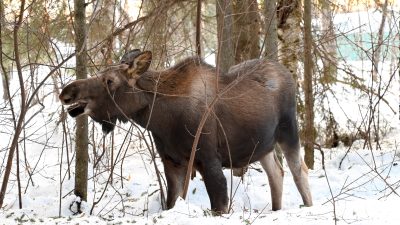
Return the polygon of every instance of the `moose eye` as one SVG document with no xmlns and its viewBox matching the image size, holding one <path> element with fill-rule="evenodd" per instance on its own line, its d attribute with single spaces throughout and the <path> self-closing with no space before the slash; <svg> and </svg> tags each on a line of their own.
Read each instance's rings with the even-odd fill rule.
<svg viewBox="0 0 400 225">
<path fill-rule="evenodd" d="M 107 79 L 106 81 L 107 85 L 110 85 L 114 82 L 110 79 Z"/>
</svg>

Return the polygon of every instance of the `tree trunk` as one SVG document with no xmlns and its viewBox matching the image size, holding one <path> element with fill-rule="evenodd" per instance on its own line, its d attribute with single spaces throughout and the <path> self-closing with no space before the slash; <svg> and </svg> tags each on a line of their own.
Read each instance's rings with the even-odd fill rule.
<svg viewBox="0 0 400 225">
<path fill-rule="evenodd" d="M 302 10 L 300 2 L 296 0 L 279 0 L 278 5 L 277 13 L 277 17 L 278 33 L 279 60 L 292 74 L 295 81 L 298 81 L 298 64 L 301 59 L 302 48 L 298 46 L 302 46 L 301 28 L 302 16 Z M 299 82 L 297 82 L 297 91 L 296 96 L 297 110 L 299 117 L 299 121 L 304 121 L 304 105 L 300 96 L 299 88 Z M 300 132 L 302 137 L 302 132 Z"/>
<path fill-rule="evenodd" d="M 195 41 L 196 49 L 196 53 L 200 58 L 202 54 L 201 47 L 201 9 L 202 7 L 201 0 L 197 0 L 196 20 L 196 36 Z"/>
<path fill-rule="evenodd" d="M 115 17 L 116 11 L 119 8 L 115 6 L 115 1 L 113 0 L 105 0 L 104 3 L 104 10 L 103 14 L 108 19 L 105 21 L 109 21 L 111 26 L 109 26 L 112 34 L 115 30 Z M 112 64 L 113 62 L 112 57 L 114 42 L 115 37 L 111 37 L 104 43 L 102 49 L 101 47 L 101 51 L 103 55 L 103 65 L 106 67 Z"/>
<path fill-rule="evenodd" d="M 312 53 L 312 44 L 311 21 L 311 0 L 305 0 L 304 3 L 304 81 L 303 85 L 305 102 L 305 125 L 304 129 L 305 149 L 305 162 L 309 169 L 314 169 L 314 141 L 315 137 L 314 126 L 314 113 L 313 109 L 314 105 L 312 83 L 313 68 Z"/>
<path fill-rule="evenodd" d="M 218 51 L 216 59 L 216 64 L 219 69 L 219 72 L 223 73 L 227 72 L 232 65 L 234 65 L 235 55 L 234 47 L 233 28 L 233 11 L 232 2 L 229 0 L 217 0 L 216 4 L 217 24 L 218 47 Z"/>
<path fill-rule="evenodd" d="M 379 63 L 381 56 L 380 58 L 381 53 L 381 49 L 383 42 L 384 29 L 387 15 L 388 0 L 385 0 L 384 4 L 382 6 L 382 17 L 380 26 L 378 32 L 378 40 L 376 44 L 375 50 L 373 56 L 373 67 L 372 76 L 375 81 L 377 80 L 378 73 L 378 67 Z"/>
<path fill-rule="evenodd" d="M 75 195 L 79 196 L 83 201 L 87 201 L 87 189 L 88 167 L 88 121 L 87 116 L 81 116 L 76 119 L 76 157 L 75 180 Z M 75 42 L 77 55 L 76 56 L 76 73 L 77 79 L 83 79 L 87 78 L 87 74 L 86 43 L 85 45 L 86 33 L 85 0 L 74 0 L 75 18 Z"/>
<path fill-rule="evenodd" d="M 332 12 L 331 8 L 330 1 L 326 0 L 319 0 L 321 8 L 321 16 L 320 18 L 322 22 L 322 32 L 323 36 L 322 45 L 323 50 L 322 55 L 323 71 L 322 78 L 321 82 L 323 82 L 328 84 L 334 82 L 336 79 L 337 70 L 336 47 L 336 41 L 334 29 Z"/>
<path fill-rule="evenodd" d="M 9 99 L 9 98 L 8 94 L 7 89 L 9 85 L 9 79 L 6 79 L 9 77 L 5 77 L 9 75 L 8 74 L 3 72 L 2 74 L 1 72 L 2 81 L 3 91 L 3 95 L 2 97 L 4 101 L 8 101 Z"/>
<path fill-rule="evenodd" d="M 301 37 L 302 30 L 301 29 L 302 13 L 301 4 L 296 0 L 280 0 L 278 3 L 277 15 L 278 35 L 280 51 L 280 55 L 279 59 L 281 63 L 287 67 L 292 74 L 295 80 L 298 81 L 298 63 L 300 59 L 301 48 L 300 47 L 302 42 Z"/>
<path fill-rule="evenodd" d="M 167 55 L 168 27 L 168 8 L 159 12 L 158 11 L 158 15 L 151 19 L 149 24 L 147 28 L 148 36 L 149 47 L 151 50 L 153 55 L 152 66 L 156 69 L 161 69 L 167 66 L 168 59 Z M 158 0 L 156 1 L 144 1 L 144 5 L 148 10 L 150 12 L 154 10 L 158 7 L 167 7 L 162 5 L 166 5 L 167 1 Z"/>
<path fill-rule="evenodd" d="M 259 42 L 260 24 L 260 16 L 258 10 L 258 4 L 256 0 L 235 0 L 233 6 L 235 23 L 233 24 L 234 28 L 234 32 L 233 39 L 235 55 L 235 64 L 245 61 L 250 59 L 259 58 L 260 52 Z"/>
<path fill-rule="evenodd" d="M 3 36 L 3 29 L 5 24 L 4 9 L 4 4 L 3 0 L 0 0 L 0 60 L 2 68 L 1 77 L 2 77 L 3 95 L 3 100 L 5 101 L 9 100 L 8 91 L 10 76 L 9 78 L 8 73 L 4 67 L 3 54 L 3 44 L 2 40 Z"/>
<path fill-rule="evenodd" d="M 265 56 L 267 59 L 277 61 L 278 59 L 278 45 L 277 24 L 277 16 L 276 12 L 277 8 L 276 0 L 266 0 L 264 1 L 265 7 Z"/>
</svg>

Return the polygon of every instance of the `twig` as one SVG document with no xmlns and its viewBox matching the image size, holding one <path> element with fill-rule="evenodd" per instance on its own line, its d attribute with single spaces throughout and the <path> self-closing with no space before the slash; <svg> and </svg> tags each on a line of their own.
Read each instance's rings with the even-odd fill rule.
<svg viewBox="0 0 400 225">
<path fill-rule="evenodd" d="M 328 177 L 327 172 L 325 166 L 325 160 L 324 153 L 320 145 L 316 143 L 314 143 L 314 144 L 320 152 L 321 153 L 322 161 L 322 168 L 324 172 L 325 176 L 329 189 L 332 198 L 331 201 L 333 207 L 333 211 L 334 221 L 335 225 L 336 225 L 338 220 L 336 212 L 336 201 L 334 196 L 333 193 Z"/>
</svg>

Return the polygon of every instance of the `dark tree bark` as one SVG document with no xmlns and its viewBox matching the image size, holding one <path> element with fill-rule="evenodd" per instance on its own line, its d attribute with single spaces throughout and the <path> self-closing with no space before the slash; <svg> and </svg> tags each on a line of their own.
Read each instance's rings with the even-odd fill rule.
<svg viewBox="0 0 400 225">
<path fill-rule="evenodd" d="M 78 196 L 85 201 L 87 200 L 87 189 L 88 167 L 88 121 L 87 116 L 81 116 L 76 119 L 76 158 L 75 181 L 75 188 L 74 193 Z M 75 18 L 75 42 L 77 55 L 76 56 L 76 73 L 77 79 L 83 79 L 87 78 L 87 64 L 86 53 L 86 31 L 85 0 L 74 0 Z"/>
<path fill-rule="evenodd" d="M 201 0 L 197 0 L 197 4 L 196 19 L 196 37 L 195 41 L 196 45 L 196 53 L 200 58 L 202 54 L 201 51 L 201 9 L 202 7 Z"/>
<path fill-rule="evenodd" d="M 228 71 L 231 66 L 234 65 L 235 59 L 234 43 L 233 32 L 233 9 L 231 0 L 217 0 L 216 4 L 217 24 L 218 47 L 218 51 L 216 59 L 217 68 L 219 68 L 219 72 L 223 73 Z"/>
<path fill-rule="evenodd" d="M 235 60 L 235 64 L 251 59 L 258 58 L 260 54 L 259 38 L 260 28 L 260 16 L 258 10 L 258 5 L 257 0 L 237 0 L 233 2 L 234 17 L 235 21 L 233 26 L 234 28 L 234 42 Z"/>
<path fill-rule="evenodd" d="M 312 78 L 313 74 L 312 47 L 311 18 L 311 0 L 305 0 L 304 3 L 304 84 L 303 84 L 305 103 L 305 119 L 304 136 L 305 142 L 304 146 L 305 150 L 305 162 L 309 169 L 314 169 L 314 146 L 313 148 L 315 138 L 314 123 L 314 107 Z"/>
<path fill-rule="evenodd" d="M 2 78 L 3 94 L 3 100 L 8 101 L 9 99 L 8 93 L 7 92 L 7 88 L 9 85 L 9 78 L 7 73 L 2 72 L 1 74 Z"/>
<path fill-rule="evenodd" d="M 2 44 L 3 36 L 3 30 L 5 26 L 4 9 L 4 1 L 2 0 L 0 2 L 0 60 L 2 68 L 1 73 L 3 89 L 3 100 L 7 101 L 8 100 L 9 100 L 8 90 L 10 77 L 7 76 L 9 76 L 8 73 L 4 67 L 3 54 L 3 42 Z"/>
<path fill-rule="evenodd" d="M 148 24 L 144 28 L 146 33 L 147 33 L 146 37 L 147 39 L 143 48 L 150 49 L 153 56 L 152 65 L 155 69 L 164 68 L 167 66 L 168 58 L 167 54 L 168 50 L 167 48 L 168 36 L 168 28 L 169 22 L 168 18 L 169 8 L 167 5 L 168 1 L 158 0 L 154 1 L 143 1 L 144 8 L 150 12 L 157 10 L 157 16 L 151 18 Z M 159 6 L 164 8 L 158 11 Z"/>
</svg>

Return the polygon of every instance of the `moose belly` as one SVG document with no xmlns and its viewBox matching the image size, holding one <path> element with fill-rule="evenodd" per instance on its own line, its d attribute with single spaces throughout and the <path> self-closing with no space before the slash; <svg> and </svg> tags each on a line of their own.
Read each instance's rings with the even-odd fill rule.
<svg viewBox="0 0 400 225">
<path fill-rule="evenodd" d="M 218 151 L 221 156 L 222 165 L 225 167 L 230 168 L 230 167 L 237 168 L 243 167 L 258 160 L 263 156 L 269 152 L 273 150 L 275 142 L 274 132 L 270 131 L 260 130 L 257 132 L 253 132 L 250 130 L 243 129 L 245 130 L 241 130 L 240 134 L 230 134 L 233 135 L 229 138 L 224 137 L 225 141 L 220 141 Z"/>
</svg>

